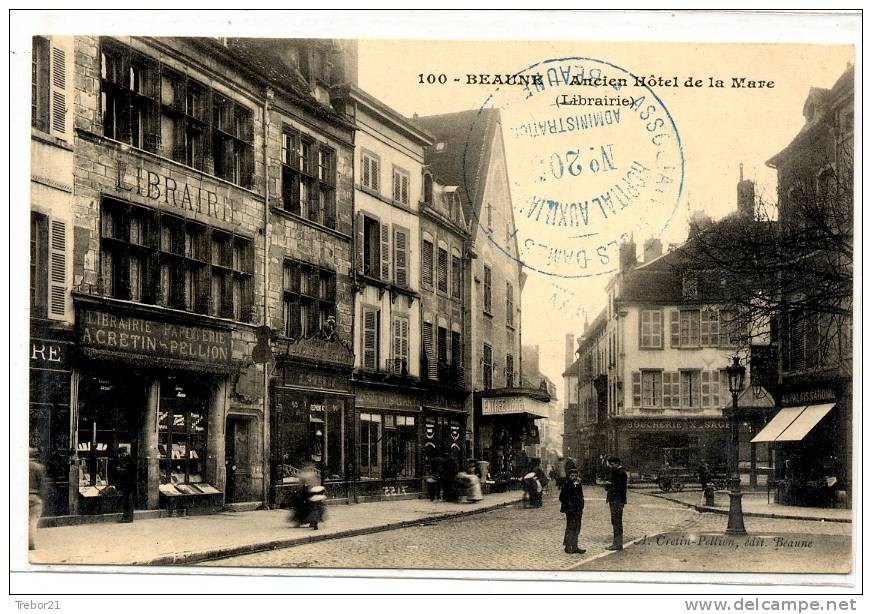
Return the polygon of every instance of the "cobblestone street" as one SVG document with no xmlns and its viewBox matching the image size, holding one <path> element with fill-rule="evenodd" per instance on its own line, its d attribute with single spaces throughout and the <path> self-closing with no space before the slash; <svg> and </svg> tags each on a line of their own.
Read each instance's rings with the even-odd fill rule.
<svg viewBox="0 0 872 614">
<path fill-rule="evenodd" d="M 602 553 L 611 542 L 611 527 L 604 492 L 600 487 L 587 487 L 580 546 L 587 549 L 586 555 L 568 555 L 563 552 L 562 540 L 565 523 L 554 491 L 547 495 L 543 508 L 526 509 L 519 505 L 465 518 L 370 535 L 341 539 L 213 561 L 204 565 L 250 567 L 400 568 L 481 569 L 497 570 L 562 570 L 574 567 L 581 561 Z M 699 514 L 682 505 L 631 492 L 624 516 L 625 541 L 687 526 L 699 521 Z"/>
</svg>

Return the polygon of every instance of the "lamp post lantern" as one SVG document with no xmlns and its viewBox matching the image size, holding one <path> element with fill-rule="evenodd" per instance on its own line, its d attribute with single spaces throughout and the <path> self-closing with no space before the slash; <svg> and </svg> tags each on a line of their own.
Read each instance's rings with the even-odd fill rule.
<svg viewBox="0 0 872 614">
<path fill-rule="evenodd" d="M 745 367 L 740 364 L 738 354 L 732 358 L 732 363 L 727 367 L 728 383 L 729 389 L 732 396 L 732 414 L 730 418 L 730 469 L 731 475 L 730 506 L 726 534 L 735 535 L 747 535 L 743 517 L 741 484 L 739 468 L 739 423 L 738 398 L 744 387 Z"/>
</svg>

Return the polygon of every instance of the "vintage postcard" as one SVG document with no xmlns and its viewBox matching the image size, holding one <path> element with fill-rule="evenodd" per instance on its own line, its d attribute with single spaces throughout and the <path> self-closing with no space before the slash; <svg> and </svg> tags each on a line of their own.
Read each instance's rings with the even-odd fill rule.
<svg viewBox="0 0 872 614">
<path fill-rule="evenodd" d="M 23 474 L 26 439 L 29 451 L 29 500 L 24 506 L 23 484 L 11 493 L 14 547 L 29 572 L 118 571 L 210 574 L 534 578 L 570 580 L 855 585 L 860 485 L 854 258 L 860 67 L 858 14 L 460 13 L 337 14 L 332 28 L 319 13 L 205 14 L 96 12 L 92 20 L 68 14 L 19 14 L 27 32 L 13 37 L 14 89 L 13 172 L 16 210 L 11 231 L 22 306 L 12 328 L 13 351 L 29 354 L 9 445 Z M 620 30 L 619 19 L 635 20 L 639 28 Z"/>
</svg>

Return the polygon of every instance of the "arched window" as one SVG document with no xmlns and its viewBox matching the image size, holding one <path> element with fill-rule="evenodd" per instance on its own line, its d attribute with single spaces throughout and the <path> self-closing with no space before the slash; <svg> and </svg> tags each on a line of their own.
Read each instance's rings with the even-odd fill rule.
<svg viewBox="0 0 872 614">
<path fill-rule="evenodd" d="M 431 174 L 428 172 L 424 172 L 423 181 L 423 201 L 428 204 L 433 204 L 433 180 Z"/>
</svg>

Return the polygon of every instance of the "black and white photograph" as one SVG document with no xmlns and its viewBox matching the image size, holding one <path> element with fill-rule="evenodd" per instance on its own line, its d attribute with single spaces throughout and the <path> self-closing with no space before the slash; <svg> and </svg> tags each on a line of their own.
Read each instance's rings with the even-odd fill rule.
<svg viewBox="0 0 872 614">
<path fill-rule="evenodd" d="M 139 574 L 170 573 L 190 577 L 284 575 L 477 578 L 535 579 L 541 571 L 581 592 L 590 581 L 805 584 L 857 587 L 861 483 L 859 272 L 859 165 L 854 128 L 861 92 L 860 13 L 481 13 L 458 11 L 336 14 L 334 27 L 316 12 L 55 12 L 17 11 L 25 28 L 11 35 L 12 175 L 10 357 L 10 458 L 10 525 L 13 568 L 38 578 L 40 573 Z M 655 28 L 622 32 L 613 25 L 623 17 L 683 31 L 675 40 L 660 40 Z M 726 22 L 727 36 L 706 36 L 707 23 Z M 607 40 L 592 30 L 600 17 L 612 26 Z M 499 33 L 501 18 L 532 25 Z M 28 505 L 23 504 L 25 454 L 29 473 Z M 809 37 L 814 30 L 833 34 L 823 43 Z M 566 20 L 551 37 L 547 22 Z M 477 37 L 473 20 L 490 21 Z"/>
</svg>

